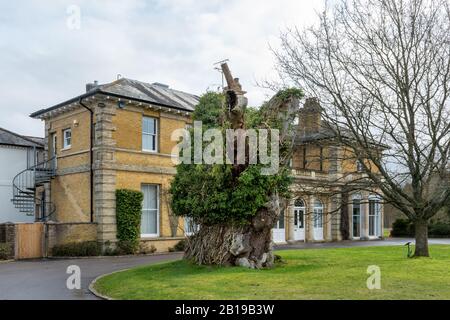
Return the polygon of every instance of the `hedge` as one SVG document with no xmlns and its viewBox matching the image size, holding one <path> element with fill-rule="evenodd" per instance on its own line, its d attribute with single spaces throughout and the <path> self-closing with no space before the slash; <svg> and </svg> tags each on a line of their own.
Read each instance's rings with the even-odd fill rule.
<svg viewBox="0 0 450 320">
<path fill-rule="evenodd" d="M 142 192 L 133 190 L 123 189 L 118 189 L 116 192 L 116 210 L 117 232 L 118 246 L 122 251 L 122 252 L 130 254 L 135 253 L 138 247 L 140 235 L 140 229 L 142 206 L 143 196 Z"/>
<path fill-rule="evenodd" d="M 10 258 L 11 249 L 11 245 L 8 243 L 0 243 L 0 260 L 5 260 L 9 258 Z"/>
<path fill-rule="evenodd" d="M 398 219 L 393 223 L 393 227 L 391 232 L 391 236 L 396 237 L 414 237 L 414 224 L 410 221 L 406 219 Z M 428 228 L 428 233 L 429 237 L 441 237 L 450 238 L 450 223 L 438 222 L 429 223 Z"/>
<path fill-rule="evenodd" d="M 57 257 L 58 256 L 74 257 L 89 256 L 97 256 L 101 254 L 101 247 L 97 242 L 93 241 L 86 241 L 84 242 L 70 243 L 66 244 L 56 245 L 52 248 L 52 255 Z"/>
</svg>

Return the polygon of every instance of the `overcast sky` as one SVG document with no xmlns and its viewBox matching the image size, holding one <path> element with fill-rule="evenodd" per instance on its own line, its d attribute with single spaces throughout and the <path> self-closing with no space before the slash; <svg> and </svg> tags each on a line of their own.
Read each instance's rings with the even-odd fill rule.
<svg viewBox="0 0 450 320">
<path fill-rule="evenodd" d="M 240 78 L 244 89 L 248 91 L 249 104 L 257 107 L 269 94 L 257 86 L 255 82 L 274 77 L 273 60 L 268 44 L 276 48 L 279 33 L 288 27 L 309 25 L 315 21 L 315 12 L 322 7 L 322 1 L 298 0 L 263 1 L 259 0 L 161 0 L 151 1 L 137 0 L 117 1 L 107 0 L 87 1 L 20 0 L 16 1 L 0 1 L 0 69 L 1 73 L 0 96 L 2 100 L 0 107 L 0 127 L 28 135 L 44 136 L 42 121 L 29 118 L 30 113 L 66 100 L 84 92 L 86 83 L 95 80 L 104 83 L 114 81 L 118 74 L 128 78 L 149 82 L 159 82 L 167 84 L 176 89 L 198 94 L 220 85 L 221 77 L 212 64 L 227 57 L 233 75 Z M 76 20 L 79 9 L 80 20 Z"/>
</svg>

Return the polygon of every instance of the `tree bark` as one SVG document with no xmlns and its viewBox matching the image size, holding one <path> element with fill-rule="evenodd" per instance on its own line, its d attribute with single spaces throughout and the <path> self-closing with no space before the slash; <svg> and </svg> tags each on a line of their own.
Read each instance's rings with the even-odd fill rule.
<svg viewBox="0 0 450 320">
<path fill-rule="evenodd" d="M 340 215 L 341 213 L 340 226 L 340 230 L 342 235 L 342 239 L 345 240 L 349 240 L 350 236 L 349 224 L 348 205 L 348 193 L 343 193 L 342 196 L 341 210 Z"/>
<path fill-rule="evenodd" d="M 279 195 L 277 190 L 267 190 L 267 204 L 257 210 L 256 214 L 243 224 L 239 225 L 220 223 L 209 225 L 202 224 L 199 231 L 188 239 L 184 258 L 200 265 L 218 265 L 239 266 L 256 269 L 272 267 L 274 263 L 272 236 L 272 230 L 280 214 L 280 202 L 284 201 Z M 264 130 L 280 121 L 283 125 L 279 129 L 279 144 L 288 150 L 286 157 L 281 159 L 279 163 L 281 167 L 286 166 L 289 161 L 294 142 L 295 132 L 292 125 L 298 109 L 298 97 L 292 93 L 290 97 L 281 98 L 276 96 L 269 101 L 264 114 Z M 228 86 L 226 90 L 226 117 L 230 122 L 232 130 L 245 129 L 245 112 L 248 102 L 237 78 L 233 78 L 227 64 L 223 63 L 222 67 Z M 245 142 L 245 163 L 239 163 L 237 156 L 237 141 L 234 141 L 235 147 L 227 151 L 227 155 L 234 155 L 234 161 L 232 169 L 232 185 L 236 185 L 241 174 L 250 165 L 249 158 L 249 142 L 245 140 L 240 140 Z M 237 135 L 244 134 L 242 130 Z"/>
<path fill-rule="evenodd" d="M 266 208 L 261 209 L 253 218 L 250 224 L 241 226 L 225 225 L 220 224 L 208 226 L 203 224 L 199 231 L 188 239 L 184 258 L 200 265 L 240 266 L 254 269 L 267 268 L 273 267 L 274 260 L 272 238 L 272 229 L 279 214 L 279 203 L 278 196 L 272 196 L 271 200 Z"/>
<path fill-rule="evenodd" d="M 428 221 L 426 220 L 421 219 L 415 221 L 415 240 L 416 242 L 415 247 L 415 251 L 414 256 L 417 257 L 429 257 L 428 242 Z"/>
</svg>

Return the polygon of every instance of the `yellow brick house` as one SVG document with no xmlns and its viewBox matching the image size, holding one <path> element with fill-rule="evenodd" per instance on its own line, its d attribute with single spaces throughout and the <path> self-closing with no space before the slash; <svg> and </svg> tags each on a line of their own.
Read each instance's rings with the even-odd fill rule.
<svg viewBox="0 0 450 320">
<path fill-rule="evenodd" d="M 47 252 L 56 244 L 80 241 L 98 241 L 105 248 L 116 243 L 116 225 L 115 190 L 124 188 L 142 191 L 144 195 L 141 229 L 141 250 L 146 251 L 153 247 L 162 252 L 167 251 L 192 231 L 184 219 L 173 216 L 170 212 L 168 191 L 171 179 L 176 172 L 171 152 L 177 142 L 171 140 L 172 131 L 190 126 L 192 112 L 199 100 L 198 96 L 172 89 L 160 83 L 151 84 L 126 78 L 122 78 L 107 84 L 92 83 L 87 85 L 85 93 L 51 107 L 33 113 L 31 117 L 45 121 L 45 147 L 49 164 L 44 167 L 54 173 L 51 179 L 44 181 L 41 196 L 50 205 L 45 218 Z M 382 237 L 381 226 L 383 208 L 377 192 L 359 191 L 346 192 L 342 180 L 358 178 L 362 175 L 355 160 L 346 156 L 346 150 L 337 143 L 321 118 L 321 109 L 315 99 L 307 99 L 304 106 L 299 111 L 298 132 L 292 164 L 292 171 L 295 181 L 292 187 L 294 196 L 273 230 L 273 240 L 277 243 L 300 241 L 339 241 L 343 239 L 377 239 Z"/>
<path fill-rule="evenodd" d="M 296 139 L 291 167 L 294 180 L 292 187 L 293 196 L 273 231 L 274 242 L 281 243 L 301 241 L 310 242 L 325 242 L 347 240 L 373 240 L 382 238 L 383 204 L 381 198 L 381 191 L 377 189 L 363 188 L 359 189 L 354 185 L 354 181 L 363 181 L 367 176 L 353 153 L 336 139 L 336 135 L 331 126 L 322 119 L 322 110 L 316 98 L 308 98 L 299 112 Z M 382 153 L 386 146 L 372 143 L 375 151 Z M 375 171 L 374 166 L 370 166 Z"/>
<path fill-rule="evenodd" d="M 47 219 L 49 245 L 85 240 L 95 240 L 105 245 L 114 244 L 116 240 L 115 205 L 115 190 L 123 188 L 143 191 L 144 197 L 141 233 L 141 242 L 144 250 L 153 246 L 159 251 L 166 251 L 184 237 L 186 231 L 182 219 L 173 217 L 170 213 L 168 194 L 169 182 L 175 171 L 171 155 L 172 148 L 177 144 L 170 139 L 173 130 L 186 127 L 190 122 L 190 114 L 198 101 L 197 96 L 172 89 L 165 85 L 158 83 L 151 84 L 124 78 L 110 83 L 101 85 L 94 83 L 86 85 L 86 93 L 51 107 L 35 112 L 31 116 L 45 121 L 46 148 L 50 161 L 56 165 L 56 175 L 47 185 L 45 195 L 55 208 Z"/>
</svg>

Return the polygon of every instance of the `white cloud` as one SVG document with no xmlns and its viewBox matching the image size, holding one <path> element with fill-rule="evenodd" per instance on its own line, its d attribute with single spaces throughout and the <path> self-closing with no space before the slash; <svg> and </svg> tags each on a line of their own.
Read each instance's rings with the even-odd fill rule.
<svg viewBox="0 0 450 320">
<path fill-rule="evenodd" d="M 34 1 L 23 3 L 1 2 L 0 8 L 0 69 L 3 73 L 0 94 L 4 101 L 0 108 L 0 126 L 25 134 L 43 135 L 43 128 L 40 121 L 27 118 L 29 113 L 50 106 L 82 93 L 86 82 L 97 80 L 107 82 L 115 80 L 117 74 L 144 81 L 166 83 L 174 88 L 199 94 L 221 82 L 221 76 L 213 67 L 214 62 L 228 57 L 233 76 L 239 77 L 252 105 L 258 105 L 265 99 L 267 92 L 256 86 L 256 81 L 273 77 L 273 58 L 268 45 L 277 46 L 278 33 L 287 27 L 307 25 L 314 21 L 314 11 L 322 6 L 321 1 L 295 0 L 266 1 L 250 0 L 209 1 L 171 0 L 87 1 Z M 71 30 L 66 27 L 67 7 L 74 4 L 81 8 L 81 30 Z"/>
</svg>

